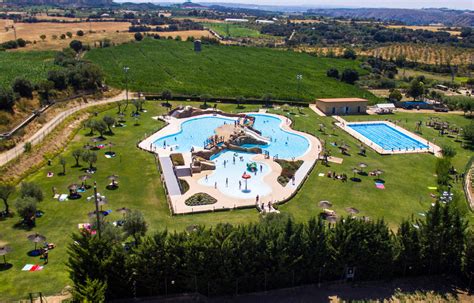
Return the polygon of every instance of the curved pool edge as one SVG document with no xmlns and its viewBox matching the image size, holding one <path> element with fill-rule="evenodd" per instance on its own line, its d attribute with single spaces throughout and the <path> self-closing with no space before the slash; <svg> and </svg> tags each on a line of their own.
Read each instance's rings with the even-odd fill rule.
<svg viewBox="0 0 474 303">
<path fill-rule="evenodd" d="M 268 175 L 264 176 L 264 181 L 271 186 L 272 192 L 266 196 L 260 197 L 262 202 L 282 203 L 293 197 L 306 179 L 318 159 L 322 149 L 321 143 L 318 138 L 307 133 L 295 130 L 291 128 L 292 120 L 284 116 L 275 114 L 255 112 L 247 112 L 243 114 L 265 115 L 277 118 L 281 121 L 279 125 L 282 130 L 304 137 L 308 142 L 308 147 L 305 153 L 299 157 L 295 157 L 295 160 L 303 160 L 303 164 L 298 170 L 295 175 L 295 183 L 290 182 L 284 187 L 277 182 L 277 178 L 281 173 L 281 166 L 271 159 L 265 159 L 263 154 L 257 154 L 252 159 L 266 164 L 270 167 L 271 171 Z M 173 214 L 185 214 L 242 208 L 255 207 L 255 199 L 241 199 L 234 197 L 230 197 L 215 189 L 207 186 L 199 185 L 196 180 L 202 179 L 203 173 L 195 174 L 191 177 L 181 177 L 190 184 L 190 189 L 185 194 L 173 195 L 167 195 L 170 209 Z M 183 123 L 197 117 L 192 117 L 180 119 L 170 117 L 167 119 L 162 119 L 168 124 L 159 130 L 138 143 L 139 147 L 156 155 L 160 158 L 169 156 L 172 152 L 168 150 L 154 146 L 152 143 L 164 136 L 179 132 Z M 200 192 L 206 192 L 218 200 L 216 204 L 191 207 L 184 204 L 189 197 Z M 229 118 L 218 113 L 216 114 L 206 114 L 198 117 L 211 117 L 220 116 L 225 118 Z M 164 178 L 164 186 L 167 187 L 167 183 L 171 181 Z M 176 172 L 173 177 L 175 178 L 174 182 L 177 182 Z"/>
</svg>

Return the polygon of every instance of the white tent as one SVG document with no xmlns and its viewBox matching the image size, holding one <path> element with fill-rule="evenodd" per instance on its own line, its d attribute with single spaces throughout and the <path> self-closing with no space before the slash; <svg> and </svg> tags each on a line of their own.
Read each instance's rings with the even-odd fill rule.
<svg viewBox="0 0 474 303">
<path fill-rule="evenodd" d="M 379 114 L 383 114 L 392 113 L 395 108 L 396 108 L 394 104 L 392 103 L 381 103 L 375 105 L 375 109 L 374 111 Z"/>
</svg>

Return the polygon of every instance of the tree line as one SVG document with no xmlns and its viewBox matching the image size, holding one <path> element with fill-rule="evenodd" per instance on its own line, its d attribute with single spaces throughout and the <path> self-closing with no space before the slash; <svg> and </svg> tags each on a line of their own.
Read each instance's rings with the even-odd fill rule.
<svg viewBox="0 0 474 303">
<path fill-rule="evenodd" d="M 450 274 L 469 277 L 474 269 L 474 235 L 467 230 L 467 223 L 454 203 L 442 204 L 438 202 L 427 211 L 423 220 L 408 219 L 402 222 L 396 232 L 392 232 L 383 220 L 372 221 L 348 217 L 340 219 L 335 225 L 327 224 L 322 218 L 313 218 L 304 223 L 295 222 L 290 216 L 269 214 L 256 223 L 235 226 L 228 224 L 220 224 L 214 227 L 191 226 L 182 232 L 159 231 L 151 235 L 145 235 L 144 221 L 136 220 L 135 228 L 127 229 L 129 237 L 117 236 L 117 228 L 111 228 L 111 224 L 103 223 L 101 237 L 85 232 L 73 235 L 73 242 L 68 249 L 69 256 L 68 265 L 71 279 L 74 283 L 75 300 L 99 302 L 107 299 L 151 296 L 196 291 L 206 295 L 232 294 L 344 279 L 349 268 L 355 273 L 354 280 L 369 280 L 432 274 Z"/>
<path fill-rule="evenodd" d="M 54 59 L 54 66 L 47 74 L 46 79 L 42 80 L 37 83 L 33 83 L 25 77 L 18 77 L 14 79 L 10 87 L 0 87 L 0 110 L 4 110 L 11 111 L 16 101 L 20 98 L 33 98 L 33 93 L 36 91 L 42 104 L 48 104 L 51 98 L 62 92 L 76 91 L 95 91 L 101 87 L 103 78 L 102 72 L 99 67 L 94 64 L 82 60 L 78 58 L 77 53 L 85 48 L 79 40 L 73 40 L 70 44 L 70 48 L 65 49 L 61 52 L 57 53 Z"/>
</svg>

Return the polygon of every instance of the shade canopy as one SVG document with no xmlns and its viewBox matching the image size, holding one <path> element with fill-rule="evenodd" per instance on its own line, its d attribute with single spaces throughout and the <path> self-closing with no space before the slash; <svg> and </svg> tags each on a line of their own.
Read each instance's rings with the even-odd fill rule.
<svg viewBox="0 0 474 303">
<path fill-rule="evenodd" d="M 46 239 L 46 237 L 37 233 L 35 234 L 34 234 L 27 236 L 27 239 L 35 243 L 37 243 L 44 242 Z"/>
<path fill-rule="evenodd" d="M 246 173 L 245 172 L 242 176 L 243 179 L 250 179 L 251 177 L 252 176 Z"/>
</svg>

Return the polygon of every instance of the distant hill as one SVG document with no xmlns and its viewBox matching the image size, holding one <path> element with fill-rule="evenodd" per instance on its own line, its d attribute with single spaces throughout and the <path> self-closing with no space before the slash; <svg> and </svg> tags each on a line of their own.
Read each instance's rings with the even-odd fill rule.
<svg viewBox="0 0 474 303">
<path fill-rule="evenodd" d="M 372 19 L 384 21 L 399 21 L 409 25 L 426 25 L 436 23 L 441 23 L 447 26 L 474 26 L 474 11 L 469 11 L 441 9 L 432 8 L 428 9 L 403 9 L 381 8 L 356 8 L 352 9 L 336 8 L 331 8 L 329 9 L 308 9 L 307 14 L 330 17 L 362 18 L 367 19 Z"/>
<path fill-rule="evenodd" d="M 69 6 L 94 6 L 111 5 L 113 2 L 113 0 L 3 0 L 3 2 L 8 4 L 29 5 L 48 5 Z"/>
</svg>

